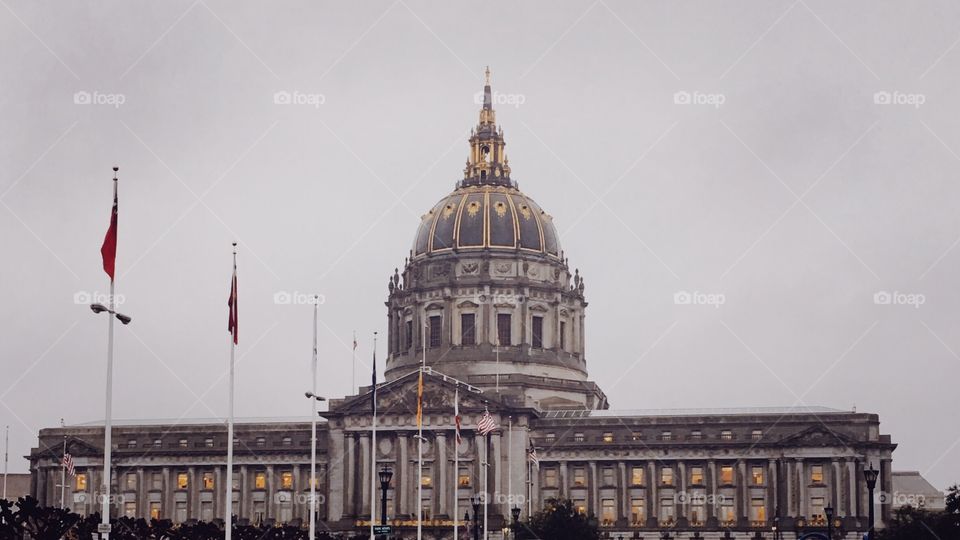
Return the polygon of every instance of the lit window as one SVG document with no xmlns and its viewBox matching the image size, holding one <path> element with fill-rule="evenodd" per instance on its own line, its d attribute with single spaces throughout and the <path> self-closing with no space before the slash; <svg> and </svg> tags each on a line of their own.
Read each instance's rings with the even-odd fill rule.
<svg viewBox="0 0 960 540">
<path fill-rule="evenodd" d="M 674 500 L 671 498 L 662 498 L 660 501 L 660 511 L 661 509 L 660 521 L 665 524 L 673 524 L 675 517 Z"/>
<path fill-rule="evenodd" d="M 499 313 L 497 316 L 497 346 L 512 346 L 512 332 L 511 334 L 512 316 L 508 313 Z"/>
<path fill-rule="evenodd" d="M 703 526 L 706 514 L 706 496 L 701 492 L 695 492 L 689 499 L 689 509 L 688 513 L 690 524 L 694 526 Z"/>
<path fill-rule="evenodd" d="M 263 437 L 257 437 L 255 443 L 257 447 L 265 447 L 266 445 L 266 439 Z"/>
<path fill-rule="evenodd" d="M 695 430 L 691 432 L 690 437 L 691 440 L 701 440 L 702 438 L 702 432 L 699 430 Z"/>
<path fill-rule="evenodd" d="M 532 348 L 538 349 L 543 348 L 543 316 L 532 316 Z"/>
<path fill-rule="evenodd" d="M 663 467 L 661 470 L 661 484 L 666 485 L 673 485 L 673 471 L 672 467 Z"/>
<path fill-rule="evenodd" d="M 161 448 L 162 446 L 162 440 L 160 439 L 155 439 L 153 442 L 153 447 L 156 448 Z"/>
<path fill-rule="evenodd" d="M 429 316 L 429 346 L 432 348 L 440 347 L 441 343 L 442 325 L 442 318 L 439 316 Z"/>
<path fill-rule="evenodd" d="M 704 477 L 703 476 L 703 471 L 702 467 L 692 467 L 691 470 L 690 480 L 692 485 L 702 485 Z"/>
<path fill-rule="evenodd" d="M 611 526 L 615 524 L 616 518 L 615 499 L 601 499 L 601 526 Z"/>
<path fill-rule="evenodd" d="M 468 468 L 464 467 L 459 468 L 458 481 L 458 485 L 462 487 L 469 487 L 471 484 L 471 476 Z"/>
<path fill-rule="evenodd" d="M 825 524 L 824 511 L 824 507 L 825 501 L 823 497 L 812 497 L 810 500 L 810 506 L 811 520 L 816 524 Z"/>
<path fill-rule="evenodd" d="M 214 474 L 211 472 L 203 472 L 202 475 L 202 485 L 204 490 L 212 490 L 215 488 L 214 479 Z"/>
<path fill-rule="evenodd" d="M 750 520 L 753 524 L 758 525 L 766 524 L 766 510 L 763 498 L 752 498 L 750 506 Z"/>
<path fill-rule="evenodd" d="M 641 466 L 633 466 L 631 469 L 631 485 L 644 485 L 644 468 Z"/>
<path fill-rule="evenodd" d="M 186 439 L 180 439 L 178 442 L 178 446 L 181 448 L 187 448 L 188 446 L 188 440 Z"/>
<path fill-rule="evenodd" d="M 432 478 L 430 469 L 428 467 L 424 467 L 422 472 L 421 479 L 421 486 L 427 488 L 432 487 Z"/>
<path fill-rule="evenodd" d="M 614 436 L 612 432 L 607 432 L 603 433 L 602 439 L 604 443 L 610 443 L 614 442 Z"/>
<path fill-rule="evenodd" d="M 161 504 L 158 502 L 150 502 L 150 519 L 153 519 L 157 520 L 161 519 Z"/>
<path fill-rule="evenodd" d="M 643 440 L 643 433 L 639 431 L 633 431 L 631 435 L 631 439 L 634 441 L 639 441 Z"/>
<path fill-rule="evenodd" d="M 586 505 L 586 501 L 581 499 L 573 500 L 573 505 L 575 510 L 578 514 L 585 515 L 587 511 Z"/>
<path fill-rule="evenodd" d="M 660 439 L 664 441 L 668 441 L 672 440 L 672 432 L 670 431 L 663 431 L 660 436 Z"/>
<path fill-rule="evenodd" d="M 644 526 L 646 519 L 645 501 L 641 498 L 633 498 L 631 501 L 631 524 L 634 526 Z"/>
<path fill-rule="evenodd" d="M 210 448 L 214 447 L 214 439 L 212 438 L 206 438 L 204 441 L 204 446 L 208 448 Z"/>
<path fill-rule="evenodd" d="M 586 486 L 586 479 L 585 468 L 581 467 L 574 468 L 573 481 L 574 486 Z"/>
<path fill-rule="evenodd" d="M 288 436 L 286 436 L 281 439 L 281 442 L 282 446 L 286 446 L 288 447 L 292 445 L 292 438 Z"/>
<path fill-rule="evenodd" d="M 462 313 L 460 318 L 461 326 L 461 345 L 467 346 L 471 346 L 476 344 L 475 314 L 471 313 Z"/>
<path fill-rule="evenodd" d="M 585 437 L 583 433 L 575 433 L 573 437 L 574 442 L 583 442 L 585 441 Z"/>
<path fill-rule="evenodd" d="M 811 465 L 811 482 L 817 484 L 823 483 L 824 478 L 822 465 Z"/>
<path fill-rule="evenodd" d="M 720 473 L 720 483 L 724 485 L 732 485 L 734 482 L 734 470 L 732 466 L 721 466 Z"/>
<path fill-rule="evenodd" d="M 254 482 L 254 488 L 260 490 L 266 489 L 266 473 L 261 471 L 255 473 Z"/>
<path fill-rule="evenodd" d="M 549 487 L 554 488 L 558 486 L 558 480 L 557 469 L 553 468 L 544 469 L 544 483 L 545 487 Z"/>
<path fill-rule="evenodd" d="M 720 434 L 720 439 L 723 440 L 731 440 L 733 439 L 733 435 L 731 431 L 729 430 L 722 430 Z"/>
<path fill-rule="evenodd" d="M 602 484 L 605 486 L 612 486 L 616 485 L 614 467 L 602 467 Z"/>
<path fill-rule="evenodd" d="M 422 521 L 426 521 L 430 520 L 431 512 L 431 505 L 429 500 L 423 500 L 421 508 Z"/>
<path fill-rule="evenodd" d="M 293 489 L 293 485 L 294 481 L 293 473 L 289 471 L 283 471 L 281 474 L 281 488 L 286 490 Z"/>
<path fill-rule="evenodd" d="M 751 438 L 756 441 L 757 440 L 762 440 L 763 436 L 763 431 L 761 430 L 753 430 L 751 433 Z"/>
<path fill-rule="evenodd" d="M 735 522 L 735 518 L 733 502 L 730 497 L 724 497 L 721 502 L 720 515 L 720 520 L 723 525 L 731 525 Z"/>
<path fill-rule="evenodd" d="M 77 473 L 75 479 L 75 491 L 85 491 L 87 488 L 87 473 Z"/>
<path fill-rule="evenodd" d="M 753 466 L 751 469 L 751 475 L 752 481 L 754 485 L 762 485 L 764 482 L 764 476 L 763 467 L 759 466 Z"/>
<path fill-rule="evenodd" d="M 136 515 L 136 501 L 128 501 L 124 503 L 124 516 L 128 518 L 134 518 Z"/>
<path fill-rule="evenodd" d="M 135 439 L 131 439 L 127 441 L 127 448 L 136 448 L 137 446 L 137 442 Z"/>
<path fill-rule="evenodd" d="M 177 473 L 177 489 L 187 489 L 188 485 L 188 474 L 184 472 Z"/>
</svg>

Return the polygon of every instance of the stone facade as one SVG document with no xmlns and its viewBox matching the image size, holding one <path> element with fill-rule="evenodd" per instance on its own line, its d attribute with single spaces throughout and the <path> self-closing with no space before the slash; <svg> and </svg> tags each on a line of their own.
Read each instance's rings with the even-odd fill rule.
<svg viewBox="0 0 960 540">
<path fill-rule="evenodd" d="M 319 529 L 362 532 L 379 510 L 370 506 L 375 473 L 384 466 L 395 473 L 387 495 L 389 517 L 408 538 L 420 512 L 428 526 L 450 531 L 454 520 L 463 521 L 471 497 L 488 485 L 490 527 L 497 539 L 515 507 L 525 516 L 540 509 L 550 497 L 570 498 L 585 514 L 593 515 L 610 538 L 775 538 L 774 526 L 788 538 L 818 538 L 825 530 L 825 507 L 834 508 L 837 528 L 852 540 L 867 528 L 868 497 L 862 471 L 867 464 L 880 468 L 879 492 L 891 491 L 891 436 L 881 434 L 878 415 L 813 407 L 744 409 L 614 411 L 587 372 L 585 280 L 564 255 L 551 217 L 517 188 L 511 177 L 502 130 L 496 126 L 488 80 L 478 126 L 473 130 L 463 179 L 422 218 L 406 262 L 389 276 L 387 287 L 388 354 L 384 382 L 377 387 L 378 424 L 375 441 L 371 423 L 372 387 L 361 388 L 357 395 L 331 400 L 318 429 Z M 226 428 L 223 421 L 151 423 L 113 427 L 115 514 L 188 520 L 224 517 L 224 481 L 234 482 L 234 514 L 241 520 L 303 523 L 309 516 L 310 420 L 239 421 L 236 431 L 236 466 L 232 480 L 226 478 Z M 33 494 L 46 504 L 59 504 L 60 461 L 64 439 L 79 473 L 66 488 L 66 505 L 83 514 L 99 510 L 102 479 L 102 424 L 43 429 L 30 456 Z M 487 410 L 499 427 L 485 438 L 476 433 L 477 422 Z M 423 440 L 417 437 L 418 378 L 423 376 Z M 455 400 L 461 411 L 463 442 L 455 444 Z M 889 505 L 877 511 L 878 525 L 889 516 Z M 527 460 L 529 448 L 536 448 L 539 467 Z M 424 469 L 419 475 L 421 443 Z"/>
</svg>

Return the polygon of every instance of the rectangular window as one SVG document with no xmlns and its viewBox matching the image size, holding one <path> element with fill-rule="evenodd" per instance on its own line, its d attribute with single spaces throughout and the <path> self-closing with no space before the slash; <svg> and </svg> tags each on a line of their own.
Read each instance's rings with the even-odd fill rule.
<svg viewBox="0 0 960 540">
<path fill-rule="evenodd" d="M 161 519 L 161 503 L 154 501 L 149 504 L 150 508 L 149 511 L 150 519 L 154 519 L 157 520 Z"/>
<path fill-rule="evenodd" d="M 751 469 L 751 477 L 753 485 L 762 485 L 764 482 L 764 476 L 763 467 L 759 466 L 752 466 Z"/>
<path fill-rule="evenodd" d="M 475 314 L 471 313 L 463 313 L 461 316 L 461 345 L 467 346 L 476 345 Z"/>
<path fill-rule="evenodd" d="M 180 439 L 178 442 L 178 446 L 181 448 L 187 448 L 188 446 L 188 440 L 186 439 Z"/>
<path fill-rule="evenodd" d="M 175 503 L 175 512 L 174 521 L 178 523 L 186 522 L 187 518 L 187 505 L 186 501 L 179 501 Z"/>
<path fill-rule="evenodd" d="M 265 447 L 266 445 L 266 439 L 263 437 L 258 437 L 255 441 L 255 445 L 258 447 Z"/>
<path fill-rule="evenodd" d="M 726 440 L 728 441 L 733 439 L 733 436 L 732 431 L 728 430 L 722 430 L 720 434 L 720 439 L 722 440 Z"/>
<path fill-rule="evenodd" d="M 532 347 L 539 349 L 543 348 L 543 316 L 532 316 Z"/>
<path fill-rule="evenodd" d="M 281 439 L 281 442 L 282 446 L 286 446 L 287 447 L 292 446 L 292 438 L 288 436 L 286 436 Z"/>
<path fill-rule="evenodd" d="M 812 497 L 810 500 L 810 512 L 811 514 L 810 519 L 815 523 L 820 524 L 825 523 L 824 512 L 824 507 L 825 501 L 823 497 Z"/>
<path fill-rule="evenodd" d="M 673 498 L 662 498 L 660 501 L 660 508 L 661 512 L 660 517 L 660 521 L 666 524 L 673 524 L 675 517 L 674 501 Z"/>
<path fill-rule="evenodd" d="M 642 441 L 643 439 L 643 433 L 639 431 L 633 431 L 631 435 L 631 440 L 634 441 Z"/>
<path fill-rule="evenodd" d="M 432 348 L 440 347 L 442 335 L 442 316 L 429 316 L 429 346 Z"/>
<path fill-rule="evenodd" d="M 734 482 L 734 471 L 732 466 L 721 466 L 720 473 L 720 483 L 723 485 L 732 485 Z"/>
<path fill-rule="evenodd" d="M 660 440 L 664 441 L 668 441 L 672 440 L 672 432 L 670 431 L 663 431 L 660 436 Z"/>
<path fill-rule="evenodd" d="M 214 446 L 214 439 L 212 438 L 206 438 L 204 442 L 204 446 L 208 448 L 213 448 Z"/>
<path fill-rule="evenodd" d="M 137 442 L 135 439 L 131 439 L 127 441 L 127 448 L 136 448 L 137 446 Z"/>
<path fill-rule="evenodd" d="M 615 476 L 615 472 L 613 467 L 602 467 L 602 485 L 607 486 L 616 486 Z"/>
<path fill-rule="evenodd" d="M 162 490 L 163 486 L 163 477 L 162 473 L 158 472 L 154 472 L 151 476 L 151 490 Z"/>
<path fill-rule="evenodd" d="M 616 512 L 614 499 L 601 499 L 601 526 L 614 526 L 616 519 Z"/>
<path fill-rule="evenodd" d="M 560 350 L 566 350 L 566 322 L 561 320 L 560 325 Z"/>
<path fill-rule="evenodd" d="M 512 346 L 512 316 L 508 313 L 499 313 L 497 316 L 497 346 Z"/>
<path fill-rule="evenodd" d="M 294 477 L 292 471 L 283 471 L 281 474 L 281 489 L 288 490 L 293 489 Z"/>
<path fill-rule="evenodd" d="M 413 320 L 407 320 L 405 324 L 406 325 L 405 336 L 405 348 L 410 349 L 413 345 Z"/>
<path fill-rule="evenodd" d="M 557 469 L 553 468 L 545 468 L 544 471 L 544 483 L 545 487 L 554 488 L 558 487 L 558 473 Z"/>
<path fill-rule="evenodd" d="M 471 484 L 471 477 L 470 473 L 469 468 L 465 467 L 460 467 L 458 475 L 458 485 L 461 487 L 469 487 Z"/>
<path fill-rule="evenodd" d="M 153 447 L 156 448 L 162 448 L 162 440 L 160 439 L 155 439 L 153 442 Z"/>
<path fill-rule="evenodd" d="M 661 485 L 673 485 L 673 469 L 670 467 L 663 467 L 661 470 Z"/>
<path fill-rule="evenodd" d="M 645 500 L 641 498 L 631 498 L 631 524 L 634 526 L 645 526 L 646 518 Z"/>
<path fill-rule="evenodd" d="M 824 478 L 822 465 L 811 465 L 811 482 L 817 484 L 823 483 Z"/>
<path fill-rule="evenodd" d="M 233 490 L 239 490 L 240 488 L 240 474 L 236 472 L 232 472 L 232 480 L 231 484 Z"/>
<path fill-rule="evenodd" d="M 763 498 L 751 498 L 750 515 L 750 520 L 753 524 L 758 525 L 766 524 L 766 514 L 764 500 Z"/>
<path fill-rule="evenodd" d="M 690 436 L 690 440 L 701 440 L 702 438 L 702 432 L 698 430 L 695 430 L 691 432 Z"/>
<path fill-rule="evenodd" d="M 137 473 L 127 473 L 125 476 L 125 486 L 127 490 L 135 490 L 137 487 Z"/>
<path fill-rule="evenodd" d="M 200 511 L 200 519 L 203 521 L 209 522 L 213 520 L 213 505 L 212 501 L 202 501 Z"/>
<path fill-rule="evenodd" d="M 129 501 L 124 503 L 123 512 L 124 510 L 124 516 L 130 518 L 136 518 L 136 502 Z"/>
<path fill-rule="evenodd" d="M 207 490 L 211 490 L 215 489 L 214 476 L 214 472 L 203 472 L 202 475 L 202 489 Z"/>
<path fill-rule="evenodd" d="M 690 481 L 692 485 L 702 485 L 704 480 L 703 473 L 703 468 L 698 466 L 699 467 L 691 467 Z"/>
<path fill-rule="evenodd" d="M 604 432 L 602 436 L 602 441 L 605 443 L 610 443 L 614 442 L 614 434 L 611 432 Z"/>
<path fill-rule="evenodd" d="M 189 483 L 188 480 L 188 474 L 185 472 L 181 472 L 177 474 L 177 489 L 183 490 L 188 488 Z"/>
<path fill-rule="evenodd" d="M 429 500 L 423 500 L 421 504 L 421 508 L 422 520 L 426 521 L 430 520 L 431 512 L 431 505 Z"/>
<path fill-rule="evenodd" d="M 584 467 L 575 467 L 573 471 L 573 486 L 586 486 L 586 475 Z"/>
<path fill-rule="evenodd" d="M 575 510 L 578 514 L 585 515 L 587 512 L 586 501 L 582 499 L 577 499 L 573 501 L 573 505 Z"/>
<path fill-rule="evenodd" d="M 432 487 L 432 479 L 431 472 L 430 468 L 425 466 L 422 471 L 421 480 L 421 486 L 425 488 Z"/>
<path fill-rule="evenodd" d="M 735 523 L 735 518 L 733 502 L 729 497 L 725 497 L 721 502 L 720 513 L 720 519 L 722 524 L 729 525 Z"/>
<path fill-rule="evenodd" d="M 751 433 L 751 438 L 756 441 L 758 440 L 762 440 L 763 436 L 763 431 L 761 430 L 753 430 Z"/>
<path fill-rule="evenodd" d="M 631 485 L 644 485 L 644 467 L 640 466 L 633 466 L 631 469 Z"/>
<path fill-rule="evenodd" d="M 547 433 L 545 437 L 545 442 L 550 443 L 551 443 L 555 442 L 556 438 L 556 434 L 551 432 L 552 433 Z"/>
<path fill-rule="evenodd" d="M 583 433 L 575 433 L 573 437 L 574 442 L 583 442 L 585 441 L 585 437 Z"/>
<path fill-rule="evenodd" d="M 87 488 L 87 473 L 77 473 L 75 479 L 75 491 L 85 491 Z"/>
<path fill-rule="evenodd" d="M 266 473 L 261 471 L 255 473 L 254 480 L 254 489 L 262 490 L 266 488 Z"/>
<path fill-rule="evenodd" d="M 706 496 L 701 492 L 696 492 L 690 497 L 689 520 L 692 526 L 702 526 L 706 518 L 706 510 L 705 506 L 706 502 Z"/>
</svg>

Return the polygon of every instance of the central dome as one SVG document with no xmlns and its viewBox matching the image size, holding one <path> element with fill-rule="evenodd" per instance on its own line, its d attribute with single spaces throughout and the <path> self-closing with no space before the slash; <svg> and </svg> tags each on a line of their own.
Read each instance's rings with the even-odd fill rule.
<svg viewBox="0 0 960 540">
<path fill-rule="evenodd" d="M 514 187 L 502 185 L 469 185 L 457 189 L 437 203 L 422 219 L 417 232 L 413 248 L 414 258 L 434 254 L 467 252 L 473 250 L 493 250 L 546 255 L 557 260 L 562 256 L 557 233 L 551 218 L 531 199 Z"/>
</svg>

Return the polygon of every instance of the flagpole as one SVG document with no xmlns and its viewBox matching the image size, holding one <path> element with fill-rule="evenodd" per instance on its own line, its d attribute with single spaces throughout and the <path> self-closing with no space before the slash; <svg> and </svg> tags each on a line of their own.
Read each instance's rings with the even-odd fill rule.
<svg viewBox="0 0 960 540">
<path fill-rule="evenodd" d="M 63 456 L 61 460 L 61 469 L 62 467 L 61 476 L 61 509 L 65 509 L 65 496 L 66 474 L 66 461 L 67 439 L 66 434 L 63 435 L 63 448 L 62 452 Z M 4 484 L 4 500 L 6 497 L 6 478 Z M 5 476 L 6 474 L 6 458 L 5 460 Z"/>
<path fill-rule="evenodd" d="M 358 390 L 356 384 L 356 350 L 357 344 L 356 335 L 356 331 L 354 331 L 353 334 L 352 360 L 352 380 L 351 393 L 352 393 Z"/>
<path fill-rule="evenodd" d="M 484 454 L 483 469 L 484 473 L 483 486 L 484 497 L 483 506 L 483 539 L 488 540 L 488 504 L 490 496 L 488 491 L 489 461 L 489 452 L 490 454 L 489 444 L 490 438 L 489 433 L 484 436 Z"/>
<path fill-rule="evenodd" d="M 309 540 L 315 540 L 316 530 L 316 462 L 317 432 L 317 416 L 318 416 L 316 395 L 317 389 L 318 339 L 318 296 L 314 295 L 314 302 L 313 333 L 313 345 L 311 365 L 311 375 L 312 391 L 313 397 L 310 398 L 312 410 L 311 421 L 311 464 L 310 487 L 310 507 Z"/>
<path fill-rule="evenodd" d="M 376 362 L 377 332 L 373 333 L 373 357 L 374 367 L 373 371 L 374 375 L 373 386 L 372 390 L 373 394 L 372 411 L 373 409 L 372 424 L 372 439 L 370 459 L 370 481 L 371 487 L 370 498 L 370 540 L 374 540 L 374 528 L 376 512 L 376 482 L 377 476 L 376 463 L 377 407 L 376 384 Z"/>
<path fill-rule="evenodd" d="M 418 489 L 418 499 L 416 503 L 418 517 L 417 522 L 417 540 L 422 540 L 423 508 L 422 510 L 423 466 L 423 440 L 422 417 L 422 393 L 418 397 L 418 477 L 417 481 Z M 428 337 L 428 322 L 425 318 L 422 345 L 422 358 L 419 376 L 420 386 L 420 392 L 422 392 L 423 377 L 425 369 L 426 353 L 426 345 Z"/>
<path fill-rule="evenodd" d="M 459 517 L 458 512 L 459 486 L 459 440 L 460 436 L 459 425 L 459 384 L 455 385 L 455 413 L 454 418 L 455 426 L 454 447 L 453 451 L 454 455 L 454 485 L 453 494 L 454 498 L 453 505 L 453 540 L 459 540 L 458 531 L 458 521 Z"/>
<path fill-rule="evenodd" d="M 530 520 L 532 516 L 532 487 L 533 483 L 532 468 L 533 462 L 532 457 L 527 459 L 527 504 L 528 508 L 527 519 Z M 536 449 L 532 445 L 532 440 L 531 442 L 531 452 Z M 529 427 L 528 429 L 528 438 L 529 436 Z"/>
<path fill-rule="evenodd" d="M 238 330 L 237 326 L 238 321 L 234 320 L 230 335 L 230 362 L 229 367 L 228 410 L 227 455 L 225 490 L 225 540 L 232 540 L 232 506 L 233 484 L 234 408 L 235 361 L 235 353 Z M 231 313 L 237 309 L 237 292 L 236 288 L 237 266 L 237 243 L 233 242 L 233 277 L 231 285 Z"/>
<path fill-rule="evenodd" d="M 2 499 L 6 500 L 7 496 L 7 483 L 8 471 L 9 437 L 9 425 L 6 425 L 5 430 L 5 442 L 4 461 L 3 484 Z"/>
<path fill-rule="evenodd" d="M 507 472 L 508 470 L 507 478 L 508 484 L 507 511 L 504 515 L 509 515 L 512 508 L 514 495 L 512 491 L 512 453 L 513 449 L 512 444 L 512 416 L 508 416 L 508 457 Z"/>
<path fill-rule="evenodd" d="M 109 302 L 108 328 L 108 342 L 106 380 L 104 440 L 104 457 L 103 461 L 104 473 L 103 498 L 101 504 L 101 524 L 104 531 L 101 535 L 101 540 L 108 540 L 110 532 L 110 507 L 112 452 L 112 404 L 113 382 L 114 329 L 115 295 L 115 281 L 111 274 L 108 303 Z M 118 167 L 113 167 L 114 175 L 113 181 L 114 207 L 116 212 L 118 192 L 118 180 L 117 175 Z"/>
</svg>

